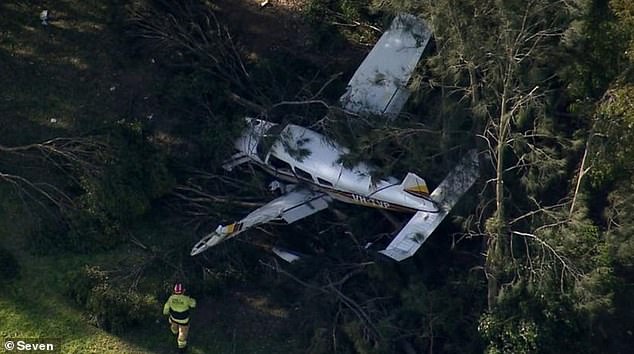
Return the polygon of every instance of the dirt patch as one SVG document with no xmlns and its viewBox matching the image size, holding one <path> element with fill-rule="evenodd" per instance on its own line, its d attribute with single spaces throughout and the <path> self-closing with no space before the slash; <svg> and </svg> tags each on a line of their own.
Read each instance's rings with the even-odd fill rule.
<svg viewBox="0 0 634 354">
<path fill-rule="evenodd" d="M 284 9 L 288 11 L 299 12 L 305 10 L 309 4 L 309 0 L 271 0 L 267 6 L 274 7 L 279 7 Z"/>
<path fill-rule="evenodd" d="M 261 57 L 268 57 L 273 54 L 288 53 L 290 56 L 306 60 L 320 67 L 360 61 L 368 49 L 352 43 L 335 53 L 324 53 L 314 46 L 314 28 L 306 22 L 305 14 L 308 6 L 308 0 L 269 0 L 269 5 L 261 6 L 262 1 L 250 0 L 221 0 L 216 2 L 218 6 L 222 21 L 227 24 L 231 33 L 235 35 L 250 60 L 256 60 Z"/>
</svg>

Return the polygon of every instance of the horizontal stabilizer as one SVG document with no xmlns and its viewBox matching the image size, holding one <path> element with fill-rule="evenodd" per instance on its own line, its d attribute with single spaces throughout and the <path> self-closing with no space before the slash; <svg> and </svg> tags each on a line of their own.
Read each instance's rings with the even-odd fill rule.
<svg viewBox="0 0 634 354">
<path fill-rule="evenodd" d="M 410 93 L 406 86 L 431 36 L 431 32 L 422 21 L 410 14 L 400 14 L 393 21 L 389 29 L 385 31 L 379 40 L 361 64 L 349 82 L 345 93 L 340 99 L 344 110 L 355 113 L 362 113 L 398 115 L 409 97 Z"/>
<path fill-rule="evenodd" d="M 285 261 L 289 263 L 291 263 L 301 259 L 303 257 L 300 253 L 290 250 L 278 247 L 273 247 L 272 250 L 273 253 Z"/>
<path fill-rule="evenodd" d="M 392 241 L 385 250 L 379 252 L 398 261 L 401 261 L 410 257 L 414 254 L 438 226 L 464 193 L 472 186 L 478 177 L 479 173 L 478 159 L 476 150 L 471 150 L 461 161 L 455 168 L 431 194 L 431 198 L 439 205 L 440 209 L 439 213 L 432 213 L 421 211 L 416 213 Z"/>
</svg>

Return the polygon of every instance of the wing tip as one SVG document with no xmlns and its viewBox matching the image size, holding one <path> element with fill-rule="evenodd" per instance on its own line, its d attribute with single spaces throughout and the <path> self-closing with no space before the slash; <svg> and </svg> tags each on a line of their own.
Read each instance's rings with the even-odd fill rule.
<svg viewBox="0 0 634 354">
<path fill-rule="evenodd" d="M 400 262 L 404 260 L 413 256 L 413 253 L 404 251 L 400 249 L 396 248 L 387 248 L 385 249 L 378 252 L 378 253 L 398 262 Z"/>
</svg>

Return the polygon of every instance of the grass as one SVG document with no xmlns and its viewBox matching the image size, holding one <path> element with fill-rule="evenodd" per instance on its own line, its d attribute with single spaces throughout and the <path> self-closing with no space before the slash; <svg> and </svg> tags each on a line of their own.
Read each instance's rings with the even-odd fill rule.
<svg viewBox="0 0 634 354">
<path fill-rule="evenodd" d="M 42 7 L 39 1 L 0 2 L 0 11 L 3 15 L 0 19 L 0 80 L 3 86 L 0 92 L 0 132 L 4 145 L 21 144 L 73 132 L 85 132 L 99 127 L 103 123 L 144 113 L 131 110 L 131 104 L 136 97 L 149 95 L 145 86 L 139 85 L 140 77 L 150 78 L 151 65 L 130 59 L 124 52 L 121 31 L 123 4 L 94 0 L 59 0 L 47 7 Z M 53 19 L 48 26 L 42 26 L 39 17 L 40 11 L 48 9 Z M 19 135 L 9 133 L 17 126 L 24 132 Z"/>
<path fill-rule="evenodd" d="M 4 319 L 0 322 L 0 337 L 61 338 L 64 353 L 151 353 L 153 352 L 126 342 L 115 336 L 89 325 L 81 312 L 69 304 L 59 291 L 59 282 L 56 278 L 60 273 L 53 271 L 54 263 L 43 260 L 27 265 L 23 263 L 23 272 L 21 280 L 11 284 L 9 291 L 0 296 L 0 318 Z"/>
<path fill-rule="evenodd" d="M 21 256 L 22 261 L 30 260 L 29 264 L 22 263 L 23 272 L 20 280 L 11 284 L 9 290 L 0 295 L 0 337 L 61 338 L 64 353 L 164 353 L 171 352 L 176 344 L 167 327 L 166 321 L 157 314 L 157 322 L 148 323 L 121 336 L 116 336 L 89 324 L 84 314 L 65 296 L 60 276 L 66 269 L 53 259 L 29 259 Z M 190 339 L 192 353 L 293 353 L 294 341 L 286 343 L 245 338 L 237 328 L 229 338 L 223 329 L 211 327 L 196 327 L 197 320 L 194 316 Z"/>
<path fill-rule="evenodd" d="M 88 324 L 84 314 L 63 295 L 66 291 L 65 274 L 79 265 L 96 261 L 85 256 L 41 257 L 34 257 L 24 250 L 28 244 L 27 238 L 31 232 L 24 210 L 18 199 L 12 198 L 7 188 L 1 188 L 0 193 L 3 197 L 0 201 L 0 244 L 12 251 L 16 256 L 20 264 L 20 274 L 18 279 L 3 285 L 0 297 L 0 337 L 60 338 L 63 342 L 63 353 L 153 353 L 138 346 L 126 342 L 117 337 Z M 108 257 L 102 256 L 102 260 Z"/>
<path fill-rule="evenodd" d="M 162 316 L 160 307 L 156 309 L 156 317 L 118 336 L 93 326 L 86 313 L 67 296 L 69 273 L 87 265 L 96 265 L 108 269 L 137 257 L 138 249 L 131 245 L 123 245 L 116 250 L 87 255 L 68 253 L 58 255 L 34 256 L 27 251 L 30 229 L 25 223 L 25 212 L 19 200 L 10 198 L 5 188 L 0 188 L 0 195 L 5 196 L 0 202 L 0 244 L 12 251 L 20 261 L 20 278 L 4 285 L 0 297 L 0 337 L 59 338 L 62 342 L 63 353 L 172 353 L 175 346 L 175 339 L 168 330 L 166 319 Z M 232 292 L 226 295 L 209 298 L 199 298 L 199 309 L 193 313 L 190 337 L 190 353 L 288 353 L 301 352 L 297 349 L 298 341 L 286 332 L 271 334 L 267 323 L 270 318 L 279 322 L 275 317 L 261 314 L 267 311 L 272 312 L 265 304 L 234 301 Z M 159 229 L 145 231 L 149 233 L 167 233 L 179 238 L 177 233 L 168 232 L 162 225 Z M 155 293 L 150 295 L 158 299 L 162 294 L 162 289 L 156 289 Z M 144 242 L 151 238 L 146 235 L 138 235 Z"/>
</svg>

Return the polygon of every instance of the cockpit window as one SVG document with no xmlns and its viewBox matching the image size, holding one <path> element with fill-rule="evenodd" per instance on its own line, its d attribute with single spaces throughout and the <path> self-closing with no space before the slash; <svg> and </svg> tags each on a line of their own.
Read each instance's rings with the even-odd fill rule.
<svg viewBox="0 0 634 354">
<path fill-rule="evenodd" d="M 275 143 L 279 137 L 282 131 L 285 127 L 285 125 L 276 124 L 272 126 L 264 133 L 260 139 L 256 148 L 257 153 L 259 158 L 263 161 L 265 161 L 266 156 L 271 148 Z"/>
<path fill-rule="evenodd" d="M 292 173 L 291 166 L 286 162 L 278 158 L 273 155 L 270 155 L 268 163 L 277 170 L 282 172 L 291 173 Z"/>
<path fill-rule="evenodd" d="M 272 126 L 266 131 L 265 135 L 274 136 L 278 137 L 284 129 L 285 127 L 286 126 L 281 124 L 277 124 Z"/>
<path fill-rule="evenodd" d="M 332 187 L 333 185 L 332 183 L 328 181 L 321 178 L 317 178 L 318 183 L 325 186 Z"/>
<path fill-rule="evenodd" d="M 313 180 L 312 175 L 309 173 L 297 167 L 295 167 L 295 171 L 296 175 L 300 178 L 305 179 L 312 182 Z"/>
</svg>

